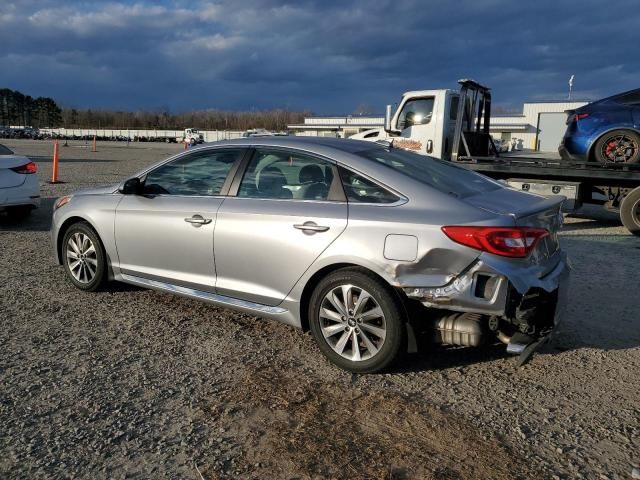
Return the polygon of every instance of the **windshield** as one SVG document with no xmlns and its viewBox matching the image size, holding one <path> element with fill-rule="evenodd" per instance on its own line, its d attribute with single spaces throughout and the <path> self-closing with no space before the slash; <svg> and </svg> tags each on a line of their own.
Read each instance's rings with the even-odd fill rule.
<svg viewBox="0 0 640 480">
<path fill-rule="evenodd" d="M 389 150 L 379 148 L 355 153 L 357 155 L 382 164 L 396 171 L 434 188 L 442 192 L 462 198 L 495 190 L 501 188 L 500 184 L 486 177 L 447 162 L 398 149 Z"/>
</svg>

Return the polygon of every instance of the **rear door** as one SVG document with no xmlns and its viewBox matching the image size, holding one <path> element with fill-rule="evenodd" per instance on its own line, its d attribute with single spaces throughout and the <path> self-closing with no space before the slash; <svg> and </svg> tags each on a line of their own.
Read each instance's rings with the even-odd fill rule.
<svg viewBox="0 0 640 480">
<path fill-rule="evenodd" d="M 255 151 L 242 176 L 238 176 L 218 212 L 215 236 L 215 257 L 217 273 L 216 289 L 219 294 L 267 305 L 276 305 L 282 302 L 297 281 L 315 260 L 345 229 L 347 222 L 347 207 L 334 162 L 293 150 L 260 148 Z"/>
<path fill-rule="evenodd" d="M 117 207 L 115 221 L 115 235 L 120 268 L 123 274 L 130 275 L 206 291 L 214 292 L 216 273 L 213 254 L 213 236 L 218 210 L 223 201 L 232 169 L 239 164 L 245 149 L 213 149 L 192 152 L 160 166 L 149 172 L 143 180 L 143 191 L 138 195 L 125 195 Z"/>
</svg>

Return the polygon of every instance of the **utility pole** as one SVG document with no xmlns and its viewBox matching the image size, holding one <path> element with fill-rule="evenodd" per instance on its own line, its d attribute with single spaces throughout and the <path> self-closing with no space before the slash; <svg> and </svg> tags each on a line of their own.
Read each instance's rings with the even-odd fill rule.
<svg viewBox="0 0 640 480">
<path fill-rule="evenodd" d="M 571 76 L 568 82 L 569 88 L 568 100 L 571 100 L 572 98 L 572 92 L 575 75 L 571 75 Z"/>
</svg>

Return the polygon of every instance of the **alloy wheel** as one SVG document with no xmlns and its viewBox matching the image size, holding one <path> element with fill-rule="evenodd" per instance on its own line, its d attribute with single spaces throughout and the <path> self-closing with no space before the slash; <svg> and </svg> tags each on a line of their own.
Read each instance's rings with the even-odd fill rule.
<svg viewBox="0 0 640 480">
<path fill-rule="evenodd" d="M 603 143 L 601 151 L 602 158 L 606 159 L 606 161 L 614 163 L 626 163 L 636 155 L 639 149 L 638 143 L 632 138 L 624 134 L 621 134 L 610 137 Z"/>
<path fill-rule="evenodd" d="M 361 361 L 369 359 L 375 356 L 385 342 L 387 331 L 387 325 L 384 313 L 378 302 L 370 293 L 359 287 L 349 284 L 344 284 L 336 287 L 329 291 L 323 299 L 319 311 L 320 329 L 326 341 L 332 349 L 342 357 L 351 361 Z"/>
<path fill-rule="evenodd" d="M 85 284 L 90 283 L 95 277 L 98 265 L 98 260 L 95 246 L 89 237 L 85 233 L 77 232 L 72 235 L 68 240 L 66 250 L 67 264 L 70 272 L 76 281 Z"/>
</svg>

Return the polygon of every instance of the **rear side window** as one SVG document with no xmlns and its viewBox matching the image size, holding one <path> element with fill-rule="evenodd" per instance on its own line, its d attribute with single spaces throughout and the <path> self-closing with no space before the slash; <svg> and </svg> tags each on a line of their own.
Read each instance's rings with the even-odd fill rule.
<svg viewBox="0 0 640 480">
<path fill-rule="evenodd" d="M 452 96 L 451 99 L 450 105 L 449 116 L 450 120 L 456 120 L 459 106 L 459 97 L 457 96 Z"/>
<path fill-rule="evenodd" d="M 397 172 L 401 173 L 442 192 L 461 198 L 500 189 L 501 185 L 488 178 L 476 173 L 454 165 L 449 162 L 438 160 L 432 157 L 427 157 L 403 150 L 397 149 L 388 150 L 384 147 L 355 153 L 357 155 L 382 164 Z"/>
<path fill-rule="evenodd" d="M 285 150 L 257 149 L 242 179 L 237 196 L 247 198 L 278 199 L 307 200 L 328 200 L 330 196 L 331 186 L 333 178 L 333 165 L 328 161 L 296 152 Z"/>
<path fill-rule="evenodd" d="M 241 157 L 243 150 L 236 149 L 234 150 L 195 152 L 181 157 L 171 162 L 162 165 L 147 174 L 144 183 L 144 193 L 158 195 L 205 196 L 212 196 L 219 195 L 233 164 Z"/>
<path fill-rule="evenodd" d="M 384 204 L 393 203 L 399 200 L 397 196 L 378 184 L 362 176 L 343 167 L 338 168 L 348 202 L 365 203 L 373 203 Z"/>
</svg>

